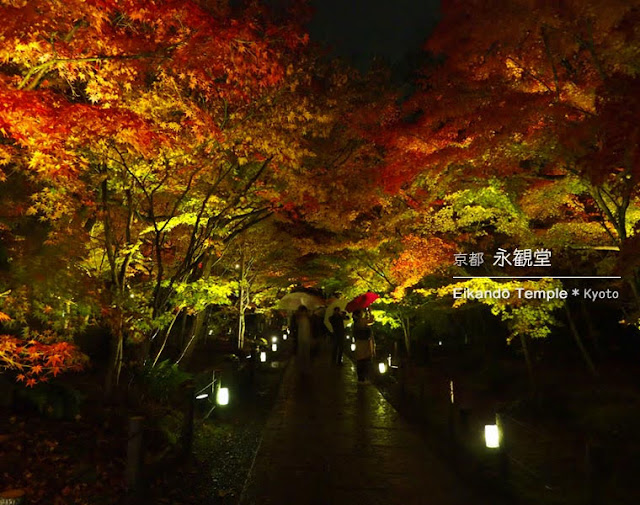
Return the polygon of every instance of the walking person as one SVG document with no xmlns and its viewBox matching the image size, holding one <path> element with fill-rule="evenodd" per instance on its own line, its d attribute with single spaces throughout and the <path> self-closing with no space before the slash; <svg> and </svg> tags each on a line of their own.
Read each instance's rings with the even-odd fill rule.
<svg viewBox="0 0 640 505">
<path fill-rule="evenodd" d="M 295 315 L 295 318 L 297 330 L 297 342 L 296 361 L 300 371 L 306 375 L 310 373 L 311 357 L 311 338 L 311 323 L 306 305 L 300 305 Z"/>
<path fill-rule="evenodd" d="M 375 345 L 371 328 L 371 324 L 373 323 L 373 319 L 371 315 L 360 310 L 356 310 L 353 314 L 354 323 L 353 332 L 356 347 L 355 351 L 356 365 L 356 370 L 358 379 L 358 383 L 363 383 L 368 382 L 372 359 L 375 354 Z"/>
<path fill-rule="evenodd" d="M 329 317 L 329 321 L 333 329 L 332 335 L 333 341 L 332 363 L 336 365 L 341 366 L 346 335 L 345 331 L 344 322 L 348 317 L 345 311 L 341 311 L 339 307 L 335 307 L 333 314 Z"/>
<path fill-rule="evenodd" d="M 324 326 L 321 316 L 316 312 L 310 313 L 311 337 L 311 358 L 314 359 L 317 357 L 321 350 L 322 338 L 323 334 L 322 329 Z"/>
</svg>

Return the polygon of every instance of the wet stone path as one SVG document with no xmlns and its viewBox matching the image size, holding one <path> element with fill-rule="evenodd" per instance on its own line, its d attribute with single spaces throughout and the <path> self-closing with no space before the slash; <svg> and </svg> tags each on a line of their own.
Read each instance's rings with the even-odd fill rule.
<svg viewBox="0 0 640 505">
<path fill-rule="evenodd" d="M 326 352 L 315 360 L 310 378 L 301 377 L 293 362 L 285 374 L 278 399 L 265 428 L 261 444 L 240 501 L 241 505 L 294 504 L 317 505 L 456 505 L 481 503 L 431 451 L 417 432 L 404 421 L 372 384 L 357 384 L 354 367 L 348 359 L 341 368 L 331 366 Z"/>
</svg>

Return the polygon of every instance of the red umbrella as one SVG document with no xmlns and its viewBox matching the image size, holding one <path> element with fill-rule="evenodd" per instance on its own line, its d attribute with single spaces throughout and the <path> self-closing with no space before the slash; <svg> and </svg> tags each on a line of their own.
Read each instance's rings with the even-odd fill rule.
<svg viewBox="0 0 640 505">
<path fill-rule="evenodd" d="M 354 312 L 355 310 L 359 310 L 364 309 L 370 305 L 379 298 L 378 294 L 371 292 L 366 293 L 358 296 L 349 302 L 346 306 L 346 310 L 350 312 Z"/>
</svg>

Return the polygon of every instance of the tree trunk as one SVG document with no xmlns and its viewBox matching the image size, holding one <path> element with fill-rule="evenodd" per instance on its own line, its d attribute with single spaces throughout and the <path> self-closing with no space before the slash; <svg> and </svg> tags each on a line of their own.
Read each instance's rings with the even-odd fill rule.
<svg viewBox="0 0 640 505">
<path fill-rule="evenodd" d="M 400 319 L 403 332 L 404 341 L 407 358 L 410 358 L 411 354 L 411 340 L 410 323 L 409 318 L 400 317 Z"/>
<path fill-rule="evenodd" d="M 245 247 L 244 240 L 241 246 L 240 279 L 240 290 L 238 308 L 238 325 L 237 346 L 239 350 L 242 350 L 244 346 L 245 330 L 245 311 L 248 304 L 248 288 L 246 285 L 246 277 Z"/>
<path fill-rule="evenodd" d="M 239 350 L 243 349 L 244 344 L 245 328 L 245 322 L 244 309 L 240 307 L 238 318 L 238 336 L 237 345 Z M 242 304 L 242 300 L 240 303 Z"/>
<path fill-rule="evenodd" d="M 178 362 L 185 357 L 188 360 L 196 346 L 197 341 L 201 337 L 206 319 L 207 312 L 206 309 L 197 313 L 193 325 L 193 330 L 185 346 L 186 322 L 186 313 L 185 313 L 180 336 L 180 342 L 182 349 L 181 357 L 178 360 Z M 202 279 L 208 279 L 210 275 L 215 262 L 215 257 L 209 251 L 204 262 L 204 265 L 202 275 Z"/>
<path fill-rule="evenodd" d="M 567 304 L 564 305 L 570 329 L 571 332 L 575 340 L 582 357 L 589 371 L 593 377 L 597 377 L 598 374 L 592 361 L 583 343 L 574 321 L 569 308 Z"/>
<path fill-rule="evenodd" d="M 180 330 L 180 337 L 179 335 L 180 345 L 183 350 L 184 350 L 185 341 L 187 340 L 187 325 L 188 315 L 186 311 L 184 311 L 183 314 Z"/>
<path fill-rule="evenodd" d="M 537 388 L 535 379 L 531 357 L 529 351 L 526 340 L 526 336 L 520 333 L 520 340 L 527 368 L 528 375 L 529 379 L 530 391 L 530 395 L 532 398 L 535 396 Z"/>
<path fill-rule="evenodd" d="M 179 363 L 183 358 L 187 358 L 187 362 L 196 346 L 199 335 L 196 331 L 196 325 L 198 317 L 201 313 L 196 314 L 196 320 L 192 326 L 192 330 L 187 337 L 187 322 L 189 317 L 185 311 L 183 314 L 179 340 L 182 351 L 180 356 L 176 362 Z"/>
<path fill-rule="evenodd" d="M 638 292 L 636 280 L 637 278 L 637 274 L 634 268 L 633 276 L 629 279 L 629 281 L 628 282 L 631 288 L 635 303 L 637 309 L 640 309 L 640 295 Z"/>
<path fill-rule="evenodd" d="M 584 320 L 586 324 L 587 328 L 588 335 L 593 343 L 595 354 L 601 357 L 602 355 L 598 333 L 596 329 L 593 325 L 593 323 L 585 304 L 584 299 L 581 299 L 580 302 L 581 313 Z"/>
<path fill-rule="evenodd" d="M 112 398 L 115 386 L 117 386 L 119 382 L 119 378 L 122 365 L 123 353 L 123 337 L 122 328 L 111 338 L 110 355 L 105 380 L 105 398 L 108 400 Z"/>
<path fill-rule="evenodd" d="M 174 317 L 169 327 L 166 332 L 165 337 L 152 365 L 152 367 L 155 367 L 165 347 L 169 337 L 174 324 L 180 314 L 180 310 Z"/>
</svg>

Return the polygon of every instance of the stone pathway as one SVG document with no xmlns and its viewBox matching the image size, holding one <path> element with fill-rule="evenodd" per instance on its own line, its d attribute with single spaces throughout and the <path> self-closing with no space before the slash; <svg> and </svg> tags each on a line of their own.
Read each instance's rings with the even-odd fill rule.
<svg viewBox="0 0 640 505">
<path fill-rule="evenodd" d="M 265 428 L 263 438 L 241 499 L 241 505 L 298 505 L 458 505 L 467 504 L 480 505 L 485 502 L 463 486 L 452 472 L 433 454 L 420 436 L 381 395 L 372 384 L 357 384 L 354 365 L 347 359 L 341 368 L 331 366 L 327 352 L 316 359 L 309 378 L 301 377 L 293 362 L 287 369 L 278 399 Z"/>
</svg>

